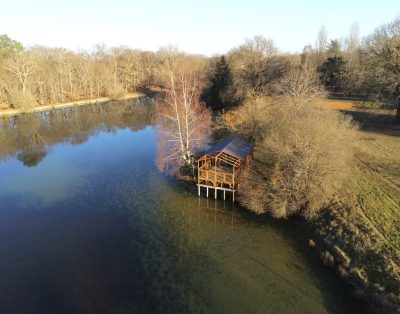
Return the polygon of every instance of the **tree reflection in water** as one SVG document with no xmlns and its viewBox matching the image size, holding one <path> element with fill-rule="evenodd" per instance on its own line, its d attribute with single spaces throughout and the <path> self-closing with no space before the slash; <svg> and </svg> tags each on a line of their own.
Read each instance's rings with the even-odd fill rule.
<svg viewBox="0 0 400 314">
<path fill-rule="evenodd" d="M 113 132 L 123 128 L 128 128 L 134 131 L 142 129 L 151 124 L 151 120 L 153 109 L 153 100 L 146 98 L 117 101 L 101 104 L 87 105 L 79 107 L 73 107 L 56 110 L 37 113 L 24 114 L 0 119 L 0 160 L 15 157 L 22 162 L 25 166 L 32 167 L 36 166 L 43 160 L 54 145 L 60 143 L 68 143 L 77 145 L 87 141 L 90 136 L 94 136 L 102 131 Z"/>
</svg>

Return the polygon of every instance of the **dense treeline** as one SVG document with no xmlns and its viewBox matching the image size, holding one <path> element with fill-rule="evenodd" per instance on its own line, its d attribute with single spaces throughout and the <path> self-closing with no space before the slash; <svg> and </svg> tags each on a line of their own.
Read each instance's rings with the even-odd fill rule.
<svg viewBox="0 0 400 314">
<path fill-rule="evenodd" d="M 357 23 L 352 26 L 347 37 L 341 40 L 333 39 L 328 41 L 327 29 L 323 28 L 319 31 L 315 47 L 306 44 L 301 54 L 281 54 L 272 42 L 261 36 L 256 36 L 243 44 L 230 50 L 225 56 L 208 58 L 192 55 L 185 55 L 188 64 L 203 64 L 204 73 L 209 74 L 209 80 L 205 81 L 205 87 L 202 98 L 211 106 L 217 108 L 238 104 L 248 97 L 279 94 L 279 81 L 289 70 L 292 64 L 301 64 L 313 68 L 328 91 L 349 96 L 359 96 L 376 99 L 392 99 L 400 93 L 400 17 L 392 22 L 382 26 L 366 38 L 360 39 Z M 165 49 L 155 52 L 142 51 L 123 47 L 111 48 L 99 44 L 89 51 L 75 52 L 60 48 L 33 47 L 25 48 L 21 44 L 5 35 L 0 35 L 0 102 L 16 108 L 40 104 L 48 104 L 72 100 L 105 96 L 117 97 L 152 85 L 162 86 L 166 84 L 162 66 Z"/>
<path fill-rule="evenodd" d="M 261 159 L 264 163 L 263 169 L 257 169 L 242 184 L 243 190 L 248 187 L 247 192 L 243 194 L 244 204 L 256 212 L 268 212 L 277 217 L 286 217 L 298 212 L 307 217 L 315 216 L 321 208 L 328 205 L 333 195 L 337 195 L 349 170 L 348 164 L 352 159 L 352 147 L 354 140 L 354 124 L 340 113 L 320 108 L 321 100 L 329 93 L 341 93 L 376 100 L 382 100 L 392 105 L 400 92 L 400 17 L 392 22 L 380 27 L 372 34 L 360 41 L 357 24 L 353 25 L 347 38 L 341 42 L 337 40 L 328 41 L 327 32 L 324 27 L 320 30 L 315 47 L 306 46 L 301 55 L 287 55 L 280 53 L 270 40 L 260 36 L 248 40 L 242 45 L 229 51 L 226 56 L 214 59 L 211 74 L 210 85 L 204 90 L 203 97 L 210 105 L 218 109 L 238 104 L 237 110 L 223 113 L 217 124 L 217 128 L 236 132 L 254 142 Z"/>
<path fill-rule="evenodd" d="M 240 103 L 244 99 L 249 96 L 267 96 L 279 94 L 279 81 L 290 69 L 292 65 L 301 65 L 313 69 L 318 76 L 321 82 L 329 92 L 342 94 L 346 96 L 356 96 L 374 100 L 384 100 L 393 103 L 395 98 L 400 94 L 400 18 L 380 27 L 370 35 L 362 39 L 360 38 L 357 24 L 352 25 L 348 36 L 342 40 L 333 39 L 328 41 L 327 29 L 323 28 L 319 31 L 315 47 L 308 45 L 304 47 L 303 52 L 299 55 L 280 54 L 272 41 L 266 39 L 261 36 L 257 36 L 238 47 L 231 50 L 224 56 L 211 60 L 212 66 L 214 72 L 203 97 L 209 104 L 219 108 Z"/>
<path fill-rule="evenodd" d="M 1 35 L 0 40 L 0 103 L 4 103 L 16 108 L 25 107 L 40 104 L 49 104 L 80 99 L 85 99 L 105 96 L 118 97 L 130 92 L 153 85 L 164 86 L 164 78 L 161 65 L 165 49 L 161 49 L 157 53 L 137 50 L 122 47 L 118 48 L 110 48 L 100 45 L 95 46 L 91 51 L 75 52 L 60 48 L 51 48 L 41 47 L 23 48 L 21 44 L 11 39 L 6 35 Z M 206 58 L 195 56 L 183 55 L 192 63 L 202 62 Z"/>
<path fill-rule="evenodd" d="M 117 96 L 153 85 L 165 88 L 156 107 L 159 130 L 157 166 L 164 170 L 176 159 L 179 166 L 192 162 L 195 153 L 207 134 L 211 116 L 199 98 L 206 102 L 209 107 L 218 109 L 238 105 L 236 109 L 214 116 L 214 135 L 223 132 L 235 132 L 255 143 L 255 162 L 240 180 L 241 189 L 240 202 L 253 212 L 270 214 L 275 217 L 287 217 L 297 214 L 313 220 L 324 210 L 332 212 L 333 204 L 339 199 L 347 200 L 345 178 L 352 169 L 354 159 L 353 150 L 357 134 L 350 118 L 337 111 L 320 108 L 319 102 L 328 92 L 372 100 L 381 100 L 391 105 L 400 94 L 400 17 L 380 27 L 367 37 L 360 39 L 357 24 L 352 26 L 348 35 L 344 40 L 329 39 L 325 27 L 319 31 L 315 46 L 307 45 L 300 54 L 282 54 L 271 41 L 259 35 L 230 50 L 225 56 L 208 58 L 184 54 L 170 47 L 154 52 L 97 46 L 89 52 L 79 52 L 41 47 L 23 48 L 21 44 L 4 35 L 0 37 L 0 103 L 17 108 L 40 104 L 103 96 Z M 370 269 L 371 276 L 360 272 L 359 265 L 367 264 L 368 254 L 357 252 L 339 266 L 357 280 L 364 277 L 370 281 L 369 286 L 361 284 L 361 288 L 386 297 L 388 303 L 399 304 L 399 285 L 388 286 L 386 291 L 382 290 L 372 274 L 384 271 L 397 283 L 399 278 L 395 255 L 390 249 L 384 253 L 368 248 L 371 252 L 375 252 L 384 260 Z M 51 139 L 53 126 L 44 132 L 38 132 L 42 127 L 39 120 L 31 119 L 28 128 L 19 132 L 9 126 L 0 128 L 0 140 L 15 137 L 21 138 L 21 146 L 7 148 L 27 164 L 35 164 L 46 152 L 44 137 Z M 97 115 L 88 109 L 88 116 L 70 123 L 58 115 L 54 120 L 68 133 L 69 128 L 78 127 Z M 344 205 L 351 211 L 353 205 L 350 201 Z M 123 110 L 116 118 L 125 117 L 127 113 Z M 18 127 L 18 117 L 11 123 Z M 107 109 L 105 117 L 113 114 Z M 340 221 L 345 230 L 347 223 Z M 343 231 L 344 237 L 352 232 Z M 79 141 L 74 135 L 71 140 Z"/>
<path fill-rule="evenodd" d="M 373 228 L 382 226 L 373 224 L 365 217 L 357 199 L 361 195 L 349 182 L 359 168 L 356 145 L 360 140 L 360 133 L 351 118 L 338 110 L 326 109 L 322 105 L 328 93 L 371 100 L 372 104 L 393 104 L 400 93 L 400 18 L 379 28 L 372 34 L 360 41 L 357 26 L 352 26 L 349 36 L 344 40 L 328 40 L 326 30 L 322 27 L 315 47 L 306 46 L 301 55 L 285 55 L 278 52 L 272 42 L 262 37 L 257 37 L 230 51 L 224 56 L 213 60 L 210 83 L 203 93 L 204 99 L 212 106 L 219 109 L 237 105 L 229 110 L 223 110 L 214 122 L 214 134 L 216 138 L 233 132 L 252 141 L 255 147 L 253 164 L 241 174 L 239 202 L 252 212 L 268 214 L 278 218 L 286 218 L 293 215 L 302 215 L 316 227 L 319 238 L 309 244 L 322 250 L 321 257 L 324 263 L 337 269 L 340 275 L 356 287 L 356 295 L 376 303 L 378 311 L 390 313 L 398 310 L 400 302 L 399 270 L 398 266 L 399 252 Z M 400 118 L 400 105 L 396 117 Z M 333 234 L 335 228 L 340 231 Z M 388 219 L 396 219 L 387 215 Z"/>
</svg>

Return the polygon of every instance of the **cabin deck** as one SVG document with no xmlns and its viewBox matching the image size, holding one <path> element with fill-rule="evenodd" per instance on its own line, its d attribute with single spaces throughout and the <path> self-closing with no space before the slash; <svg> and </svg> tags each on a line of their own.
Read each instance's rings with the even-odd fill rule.
<svg viewBox="0 0 400 314">
<path fill-rule="evenodd" d="M 215 166 L 208 168 L 206 164 L 198 168 L 198 184 L 207 184 L 211 185 L 215 187 L 228 188 L 233 189 L 235 185 L 236 173 L 234 170 L 225 168 L 226 167 L 221 167 Z"/>
<path fill-rule="evenodd" d="M 216 199 L 219 190 L 223 191 L 224 200 L 226 195 L 226 191 L 232 192 L 234 201 L 234 196 L 237 186 L 237 180 L 238 174 L 242 168 L 248 166 L 252 158 L 253 145 L 234 136 L 221 141 L 212 147 L 201 157 L 197 160 L 198 166 L 197 168 L 198 172 L 197 176 L 198 178 L 198 191 L 200 197 L 201 187 L 206 188 L 208 197 L 210 188 L 214 190 L 214 194 Z"/>
</svg>

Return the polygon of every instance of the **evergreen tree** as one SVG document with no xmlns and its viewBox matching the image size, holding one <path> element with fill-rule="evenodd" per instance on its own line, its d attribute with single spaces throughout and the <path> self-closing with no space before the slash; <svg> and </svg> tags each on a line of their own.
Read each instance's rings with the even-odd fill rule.
<svg viewBox="0 0 400 314">
<path fill-rule="evenodd" d="M 207 103 L 214 108 L 220 108 L 225 106 L 229 104 L 231 100 L 230 101 L 229 93 L 231 89 L 232 80 L 231 76 L 231 72 L 228 64 L 224 56 L 221 56 L 220 60 L 217 63 L 215 69 L 214 74 L 211 80 L 211 86 Z"/>
<path fill-rule="evenodd" d="M 8 35 L 4 34 L 2 35 L 0 35 L 0 57 L 4 56 L 5 57 L 6 57 L 13 53 L 13 52 L 22 50 L 23 48 L 22 44 L 15 40 L 11 39 Z"/>
<path fill-rule="evenodd" d="M 327 56 L 330 57 L 334 57 L 341 56 L 341 46 L 338 40 L 331 40 L 328 46 L 327 52 Z"/>
<path fill-rule="evenodd" d="M 334 56 L 332 57 L 328 57 L 322 65 L 319 70 L 322 83 L 323 83 L 328 90 L 335 92 L 339 91 L 342 88 L 343 78 L 345 67 L 345 63 L 342 56 Z"/>
<path fill-rule="evenodd" d="M 322 83 L 323 83 L 328 90 L 335 92 L 339 91 L 342 87 L 343 83 L 343 79 L 345 68 L 345 62 L 342 56 L 341 48 L 340 44 L 338 40 L 331 40 L 328 46 L 327 53 L 327 58 L 320 67 L 319 70 Z"/>
</svg>

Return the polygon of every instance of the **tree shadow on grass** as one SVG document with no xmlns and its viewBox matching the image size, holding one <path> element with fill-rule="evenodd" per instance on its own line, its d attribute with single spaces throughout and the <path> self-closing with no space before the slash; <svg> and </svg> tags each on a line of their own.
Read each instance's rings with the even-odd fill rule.
<svg viewBox="0 0 400 314">
<path fill-rule="evenodd" d="M 354 121 L 358 123 L 363 131 L 371 132 L 394 136 L 400 136 L 400 123 L 396 119 L 396 110 L 390 109 L 376 109 L 362 108 L 358 108 L 354 110 L 341 110 L 342 114 L 350 115 Z"/>
</svg>

